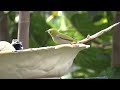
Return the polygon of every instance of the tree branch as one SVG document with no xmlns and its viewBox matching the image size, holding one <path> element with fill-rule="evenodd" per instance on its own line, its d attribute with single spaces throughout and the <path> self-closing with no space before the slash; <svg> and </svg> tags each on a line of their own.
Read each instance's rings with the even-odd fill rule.
<svg viewBox="0 0 120 90">
<path fill-rule="evenodd" d="M 91 36 L 89 35 L 84 39 L 77 42 L 80 43 L 86 43 L 100 36 L 106 32 L 110 31 L 111 29 L 119 24 L 120 24 L 120 22 L 119 22 L 117 23 L 116 23 L 112 25 L 107 28 L 100 31 Z"/>
</svg>

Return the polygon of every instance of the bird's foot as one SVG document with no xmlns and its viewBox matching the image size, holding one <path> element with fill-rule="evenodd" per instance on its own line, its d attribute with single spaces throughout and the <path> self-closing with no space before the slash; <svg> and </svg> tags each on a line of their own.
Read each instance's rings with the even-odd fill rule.
<svg viewBox="0 0 120 90">
<path fill-rule="evenodd" d="M 79 47 L 79 44 L 71 44 L 73 48 L 75 48 Z"/>
</svg>

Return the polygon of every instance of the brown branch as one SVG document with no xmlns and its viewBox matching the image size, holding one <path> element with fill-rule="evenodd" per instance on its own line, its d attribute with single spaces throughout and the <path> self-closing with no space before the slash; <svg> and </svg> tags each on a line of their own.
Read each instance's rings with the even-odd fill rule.
<svg viewBox="0 0 120 90">
<path fill-rule="evenodd" d="M 18 31 L 18 39 L 21 43 L 22 41 L 23 47 L 24 49 L 29 48 L 29 31 L 30 17 L 30 12 L 28 11 L 20 11 L 19 14 L 19 18 Z"/>
<path fill-rule="evenodd" d="M 110 31 L 111 29 L 119 24 L 120 24 L 120 22 L 119 22 L 117 23 L 116 23 L 112 25 L 107 28 L 100 31 L 91 36 L 89 35 L 84 39 L 77 42 L 80 43 L 86 43 L 100 36 L 106 32 Z"/>
</svg>

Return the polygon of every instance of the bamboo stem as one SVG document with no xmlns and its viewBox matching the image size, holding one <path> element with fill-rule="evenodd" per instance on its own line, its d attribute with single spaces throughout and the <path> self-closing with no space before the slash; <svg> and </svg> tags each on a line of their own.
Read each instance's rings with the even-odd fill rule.
<svg viewBox="0 0 120 90">
<path fill-rule="evenodd" d="M 24 50 L 25 49 L 29 48 L 29 31 L 30 17 L 30 12 L 28 11 L 19 11 L 19 18 L 18 31 L 18 40 L 22 42 Z"/>
<path fill-rule="evenodd" d="M 113 68 L 114 67 L 120 67 L 120 25 L 116 27 L 115 26 L 113 33 L 113 45 L 112 58 L 112 64 L 111 62 Z M 115 22 L 116 22 L 120 21 L 120 12 L 118 11 L 117 10 L 116 19 L 115 17 Z M 119 75 L 120 75 L 120 74 L 119 73 Z"/>
</svg>

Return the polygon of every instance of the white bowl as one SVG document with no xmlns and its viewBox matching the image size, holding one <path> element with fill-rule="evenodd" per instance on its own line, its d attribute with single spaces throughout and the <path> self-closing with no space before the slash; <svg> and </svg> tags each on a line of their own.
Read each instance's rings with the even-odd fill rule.
<svg viewBox="0 0 120 90">
<path fill-rule="evenodd" d="M 63 45 L 50 46 L 48 47 L 32 48 L 22 50 L 14 51 L 8 51 L 0 52 L 0 78 L 9 79 L 20 79 L 37 78 L 44 78 L 59 77 L 63 76 L 68 70 L 71 66 L 73 62 L 74 59 L 78 53 L 80 51 L 86 48 L 90 47 L 90 45 L 80 44 L 75 44 L 74 47 L 70 44 L 61 44 Z"/>
</svg>

